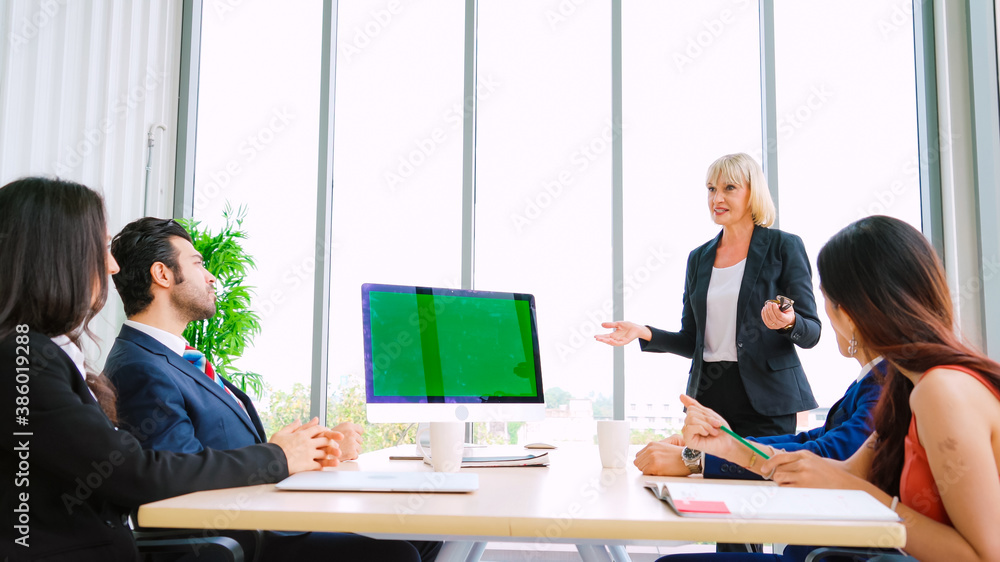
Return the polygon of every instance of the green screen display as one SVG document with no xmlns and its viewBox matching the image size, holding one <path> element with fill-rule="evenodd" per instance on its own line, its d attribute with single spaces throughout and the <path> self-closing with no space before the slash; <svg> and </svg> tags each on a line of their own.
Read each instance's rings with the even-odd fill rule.
<svg viewBox="0 0 1000 562">
<path fill-rule="evenodd" d="M 530 304 L 524 300 L 370 291 L 369 298 L 371 341 L 372 385 L 375 397 L 532 397 L 537 395 L 535 356 L 531 329 Z"/>
</svg>

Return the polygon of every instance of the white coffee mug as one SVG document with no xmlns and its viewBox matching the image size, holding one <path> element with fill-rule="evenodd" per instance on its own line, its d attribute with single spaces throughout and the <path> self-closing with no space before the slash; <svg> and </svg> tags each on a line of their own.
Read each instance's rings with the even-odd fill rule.
<svg viewBox="0 0 1000 562">
<path fill-rule="evenodd" d="M 430 460 L 435 472 L 458 472 L 461 467 L 464 452 L 465 436 L 465 422 L 430 422 L 430 427 L 417 432 L 417 444 L 418 452 Z M 430 432 L 430 451 L 425 450 L 420 442 L 420 435 L 426 431 Z"/>
<path fill-rule="evenodd" d="M 628 421 L 620 420 L 604 420 L 597 422 L 598 446 L 602 464 L 606 468 L 622 468 L 626 467 L 630 434 Z"/>
</svg>

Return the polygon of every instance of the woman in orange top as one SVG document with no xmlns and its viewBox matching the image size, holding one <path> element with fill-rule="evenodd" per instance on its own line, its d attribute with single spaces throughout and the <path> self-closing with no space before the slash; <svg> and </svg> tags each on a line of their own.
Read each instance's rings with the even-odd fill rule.
<svg viewBox="0 0 1000 562">
<path fill-rule="evenodd" d="M 1000 560 L 1000 533 L 995 532 L 1000 506 L 1000 365 L 963 342 L 955 332 L 950 295 L 938 257 L 921 233 L 904 222 L 884 216 L 874 216 L 857 221 L 836 234 L 819 253 L 818 266 L 827 312 L 837 334 L 884 356 L 890 363 L 882 396 L 874 414 L 875 433 L 861 449 L 847 461 L 831 461 L 803 451 L 778 454 L 762 464 L 762 470 L 783 486 L 863 489 L 898 512 L 907 527 L 905 552 L 923 561 Z M 721 417 L 684 396 L 689 409 L 683 436 L 690 447 L 709 452 L 719 443 Z"/>
</svg>

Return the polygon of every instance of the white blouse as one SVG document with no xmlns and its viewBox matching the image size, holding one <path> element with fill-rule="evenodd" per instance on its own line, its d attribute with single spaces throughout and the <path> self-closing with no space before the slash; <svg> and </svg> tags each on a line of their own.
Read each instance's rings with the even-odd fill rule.
<svg viewBox="0 0 1000 562">
<path fill-rule="evenodd" d="M 86 370 L 85 365 L 86 357 L 84 351 L 70 340 L 66 334 L 54 337 L 50 339 L 63 350 L 76 366 L 85 383 L 86 381 Z M 97 399 L 88 385 L 88 389 L 97 401 Z"/>
<path fill-rule="evenodd" d="M 722 268 L 713 268 L 707 295 L 705 336 L 703 358 L 704 362 L 737 361 L 736 331 L 738 299 L 745 269 L 746 258 L 733 266 Z"/>
</svg>

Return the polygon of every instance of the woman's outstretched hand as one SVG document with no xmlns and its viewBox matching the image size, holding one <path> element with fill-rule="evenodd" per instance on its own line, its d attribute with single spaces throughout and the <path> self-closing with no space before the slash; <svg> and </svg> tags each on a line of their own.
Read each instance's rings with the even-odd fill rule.
<svg viewBox="0 0 1000 562">
<path fill-rule="evenodd" d="M 614 322 L 605 322 L 600 325 L 604 328 L 615 330 L 608 334 L 598 334 L 594 336 L 595 340 L 614 346 L 624 346 L 631 342 L 637 338 L 641 338 L 648 341 L 652 338 L 652 333 L 648 327 L 631 322 L 625 321 L 618 321 Z"/>
</svg>

